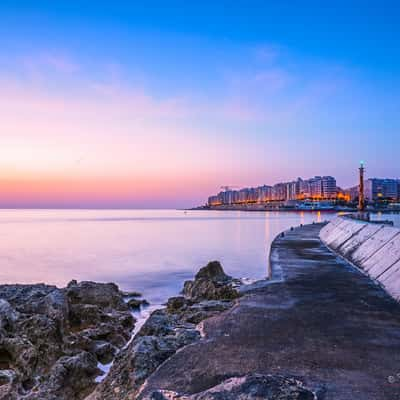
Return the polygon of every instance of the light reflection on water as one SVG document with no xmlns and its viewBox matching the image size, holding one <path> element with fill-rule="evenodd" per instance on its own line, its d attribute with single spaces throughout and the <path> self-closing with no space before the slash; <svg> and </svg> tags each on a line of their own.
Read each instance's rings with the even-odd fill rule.
<svg viewBox="0 0 400 400">
<path fill-rule="evenodd" d="M 210 260 L 219 259 L 228 273 L 238 277 L 261 278 L 265 276 L 270 243 L 278 233 L 293 226 L 334 218 L 333 213 L 290 212 L 186 211 L 162 210 L 0 210 L 0 283 L 24 283 L 43 282 L 64 286 L 72 279 L 116 282 L 124 290 L 140 290 L 151 302 L 160 303 L 170 296 L 176 295 L 181 288 L 184 280 L 191 279 L 196 271 Z"/>
</svg>

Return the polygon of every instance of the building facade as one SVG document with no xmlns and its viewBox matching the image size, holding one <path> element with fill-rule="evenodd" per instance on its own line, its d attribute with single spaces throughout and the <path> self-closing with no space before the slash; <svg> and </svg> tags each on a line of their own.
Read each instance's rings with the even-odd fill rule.
<svg viewBox="0 0 400 400">
<path fill-rule="evenodd" d="M 282 202 L 287 201 L 304 200 L 308 199 L 313 200 L 333 200 L 337 198 L 338 190 L 336 186 L 336 178 L 329 176 L 316 176 L 306 180 L 299 178 L 295 181 L 278 183 L 272 186 L 265 185 L 254 188 L 245 188 L 238 190 L 228 190 L 219 193 L 215 196 L 210 196 L 207 203 L 211 206 L 254 203 Z"/>
<path fill-rule="evenodd" d="M 364 186 L 364 195 L 366 200 L 370 202 L 375 202 L 384 199 L 390 201 L 398 201 L 400 196 L 399 188 L 400 184 L 400 179 L 382 179 L 372 178 L 365 181 Z"/>
</svg>

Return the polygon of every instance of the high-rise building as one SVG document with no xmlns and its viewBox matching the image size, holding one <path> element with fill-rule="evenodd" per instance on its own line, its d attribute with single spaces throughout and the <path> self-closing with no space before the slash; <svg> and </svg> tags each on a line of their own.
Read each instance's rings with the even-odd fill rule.
<svg viewBox="0 0 400 400">
<path fill-rule="evenodd" d="M 337 197 L 337 188 L 336 179 L 331 176 L 323 176 L 322 179 L 322 197 L 325 199 L 333 199 Z"/>
<path fill-rule="evenodd" d="M 374 202 L 381 199 L 385 199 L 395 201 L 399 199 L 399 180 L 395 179 L 382 179 L 372 178 L 364 181 L 364 192 L 365 200 L 370 202 Z"/>
<path fill-rule="evenodd" d="M 297 183 L 298 189 L 298 193 L 297 195 L 299 199 L 305 199 L 310 197 L 311 195 L 310 184 L 309 180 L 303 180 L 300 178 L 299 177 Z"/>
<path fill-rule="evenodd" d="M 314 176 L 316 177 L 310 179 L 309 181 L 310 187 L 310 195 L 312 198 L 316 198 L 318 199 L 323 197 L 323 192 L 322 177 L 320 176 Z"/>
<path fill-rule="evenodd" d="M 296 200 L 298 195 L 298 186 L 296 181 L 291 181 L 293 182 L 288 182 L 286 185 L 286 200 Z"/>
<path fill-rule="evenodd" d="M 260 203 L 266 202 L 271 200 L 272 198 L 272 187 L 270 186 L 265 185 L 257 188 L 257 194 L 258 194 L 257 198 L 257 202 Z"/>
</svg>

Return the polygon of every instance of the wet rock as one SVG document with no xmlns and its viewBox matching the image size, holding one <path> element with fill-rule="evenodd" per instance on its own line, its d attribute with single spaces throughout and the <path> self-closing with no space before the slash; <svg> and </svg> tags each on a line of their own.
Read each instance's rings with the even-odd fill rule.
<svg viewBox="0 0 400 400">
<path fill-rule="evenodd" d="M 137 299 L 133 298 L 135 299 L 130 299 L 127 303 L 128 307 L 134 310 L 136 310 L 140 309 L 141 306 L 146 306 L 150 304 L 145 300 Z"/>
<path fill-rule="evenodd" d="M 143 400 L 238 400 L 315 400 L 317 398 L 313 391 L 304 386 L 302 382 L 295 378 L 269 375 L 250 374 L 245 376 L 229 378 L 218 385 L 200 393 L 189 395 L 183 395 L 170 391 L 155 391 L 150 396 L 146 396 Z"/>
<path fill-rule="evenodd" d="M 95 352 L 94 350 L 97 359 L 100 363 L 104 365 L 110 363 L 113 359 L 116 353 L 117 349 L 117 348 L 110 343 L 106 342 L 102 341 L 104 342 L 100 342 L 96 343 L 95 348 Z"/>
</svg>

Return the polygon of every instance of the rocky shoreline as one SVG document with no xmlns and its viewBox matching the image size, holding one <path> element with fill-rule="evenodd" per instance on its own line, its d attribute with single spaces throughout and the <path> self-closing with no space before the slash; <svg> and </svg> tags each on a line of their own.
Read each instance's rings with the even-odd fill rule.
<svg viewBox="0 0 400 400">
<path fill-rule="evenodd" d="M 147 301 L 140 298 L 140 293 L 124 293 L 113 283 L 78 282 L 73 280 L 64 288 L 44 284 L 22 285 L 0 285 L 0 400 L 61 400 L 134 399 L 138 397 L 146 380 L 156 368 L 181 348 L 201 339 L 201 322 L 232 307 L 239 294 L 237 288 L 240 282 L 226 275 L 219 262 L 211 262 L 197 273 L 194 280 L 185 282 L 181 296 L 170 298 L 164 308 L 154 311 L 132 339 L 136 321 L 132 312 L 148 305 Z M 98 368 L 102 365 L 111 365 L 110 371 L 103 377 L 104 372 Z"/>
<path fill-rule="evenodd" d="M 98 367 L 99 363 L 105 364 L 111 361 L 115 355 L 129 341 L 135 321 L 125 299 L 129 294 L 122 293 L 115 284 L 71 281 L 66 288 L 60 289 L 54 286 L 42 284 L 28 285 L 0 285 L 0 399 L 5 400 L 23 399 L 34 400 L 56 399 L 61 400 L 81 399 L 92 392 L 96 387 L 95 379 L 101 372 Z"/>
<path fill-rule="evenodd" d="M 169 299 L 164 308 L 153 311 L 141 327 L 134 330 L 136 321 L 131 311 L 149 305 L 135 293 L 122 293 L 115 284 L 71 281 L 64 289 L 42 284 L 34 285 L 0 285 L 0 400 L 15 400 L 19 399 L 36 400 L 177 400 L 248 399 L 307 400 L 316 399 L 315 394 L 294 377 L 251 373 L 240 376 L 222 376 L 215 382 L 209 382 L 208 389 L 190 395 L 148 386 L 148 381 L 166 362 L 183 350 L 190 351 L 190 346 L 209 340 L 203 329 L 203 323 L 233 310 L 242 294 L 241 281 L 226 275 L 219 262 L 215 261 L 200 269 L 193 280 L 185 282 L 181 295 Z M 110 368 L 106 375 L 98 367 L 107 364 Z"/>
<path fill-rule="evenodd" d="M 154 311 L 124 351 L 120 352 L 116 357 L 108 375 L 85 400 L 124 400 L 140 398 L 140 393 L 145 386 L 147 378 L 166 360 L 182 348 L 201 340 L 201 324 L 203 320 L 214 316 L 232 307 L 235 299 L 239 297 L 239 292 L 235 287 L 240 282 L 225 274 L 219 262 L 211 262 L 197 273 L 194 280 L 185 282 L 181 296 L 169 298 L 165 308 Z"/>
</svg>

